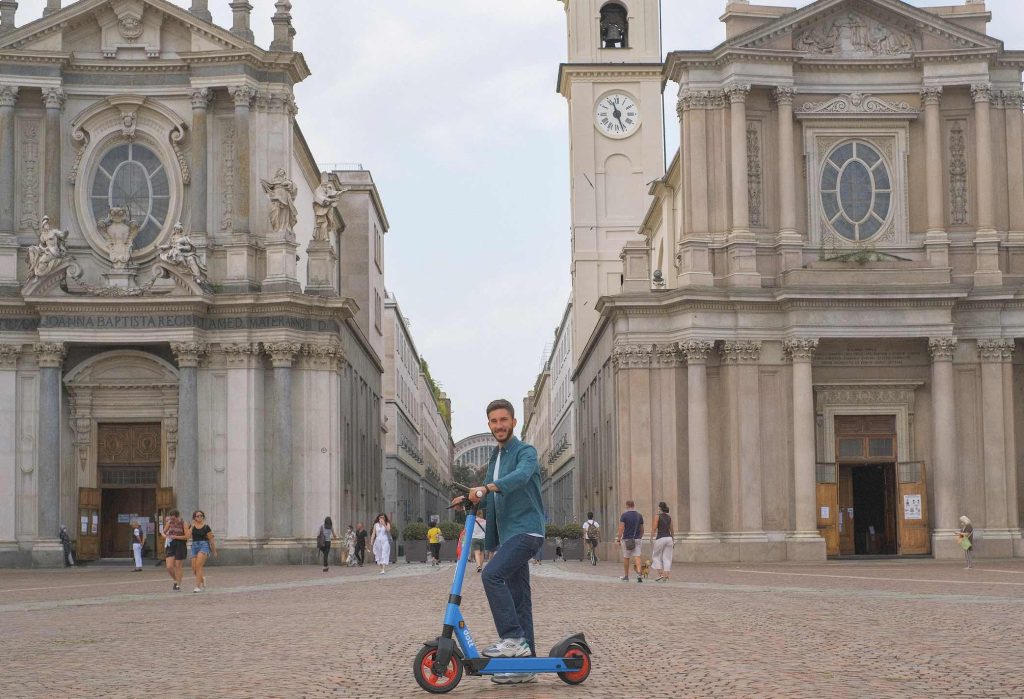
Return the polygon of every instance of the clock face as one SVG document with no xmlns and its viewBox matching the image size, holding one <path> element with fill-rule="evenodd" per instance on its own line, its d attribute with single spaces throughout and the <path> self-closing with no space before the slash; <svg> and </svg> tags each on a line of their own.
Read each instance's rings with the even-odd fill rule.
<svg viewBox="0 0 1024 699">
<path fill-rule="evenodd" d="M 640 114 L 634 99 L 623 93 L 614 92 L 603 97 L 597 104 L 595 111 L 595 122 L 598 129 L 604 134 L 613 138 L 624 138 L 632 134 L 638 127 L 640 123 Z"/>
</svg>

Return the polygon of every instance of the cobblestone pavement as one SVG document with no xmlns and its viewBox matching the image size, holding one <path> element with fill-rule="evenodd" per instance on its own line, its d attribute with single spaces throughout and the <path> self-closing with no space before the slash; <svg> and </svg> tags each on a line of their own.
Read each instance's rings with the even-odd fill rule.
<svg viewBox="0 0 1024 699">
<path fill-rule="evenodd" d="M 619 564 L 544 563 L 533 575 L 537 647 L 545 650 L 569 632 L 584 631 L 594 650 L 594 670 L 585 684 L 573 688 L 548 675 L 532 686 L 498 686 L 483 678 L 466 677 L 450 696 L 545 697 L 1024 697 L 1022 622 L 1024 618 L 1024 561 L 981 561 L 969 572 L 957 564 L 920 560 L 885 560 L 810 564 L 676 565 L 671 583 L 622 583 Z M 437 636 L 452 569 L 403 564 L 380 577 L 373 568 L 320 570 L 315 567 L 211 568 L 207 593 L 173 592 L 166 572 L 149 566 L 142 574 L 105 566 L 56 571 L 0 571 L 0 697 L 422 697 L 410 670 L 421 641 Z M 469 573 L 463 605 L 478 644 L 493 639 L 493 628 L 477 575 Z"/>
</svg>

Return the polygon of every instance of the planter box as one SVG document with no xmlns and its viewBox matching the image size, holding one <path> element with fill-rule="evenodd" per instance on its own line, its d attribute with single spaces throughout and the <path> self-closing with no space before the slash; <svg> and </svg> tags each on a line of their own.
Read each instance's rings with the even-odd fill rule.
<svg viewBox="0 0 1024 699">
<path fill-rule="evenodd" d="M 583 539 L 565 539 L 563 545 L 563 555 L 566 560 L 582 561 L 584 558 L 584 553 L 585 551 Z"/>
<path fill-rule="evenodd" d="M 405 559 L 407 563 L 423 563 L 427 561 L 428 544 L 426 540 L 406 540 L 404 543 L 404 549 Z"/>
</svg>

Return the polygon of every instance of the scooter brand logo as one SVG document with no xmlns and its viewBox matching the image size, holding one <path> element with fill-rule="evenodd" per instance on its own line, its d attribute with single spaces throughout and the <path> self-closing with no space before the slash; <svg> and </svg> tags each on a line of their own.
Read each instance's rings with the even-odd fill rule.
<svg viewBox="0 0 1024 699">
<path fill-rule="evenodd" d="M 471 650 L 475 650 L 475 644 L 471 635 L 468 628 L 462 628 L 462 632 L 464 636 L 467 647 L 467 649 Z"/>
</svg>

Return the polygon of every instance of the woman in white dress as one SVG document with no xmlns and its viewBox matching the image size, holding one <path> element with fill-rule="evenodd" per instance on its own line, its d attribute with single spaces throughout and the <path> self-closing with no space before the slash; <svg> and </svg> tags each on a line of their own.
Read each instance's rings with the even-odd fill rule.
<svg viewBox="0 0 1024 699">
<path fill-rule="evenodd" d="M 380 574 L 384 574 L 389 563 L 391 550 L 390 539 L 391 524 L 386 514 L 382 513 L 378 515 L 373 526 L 370 545 L 375 557 L 376 563 L 381 567 Z"/>
</svg>

